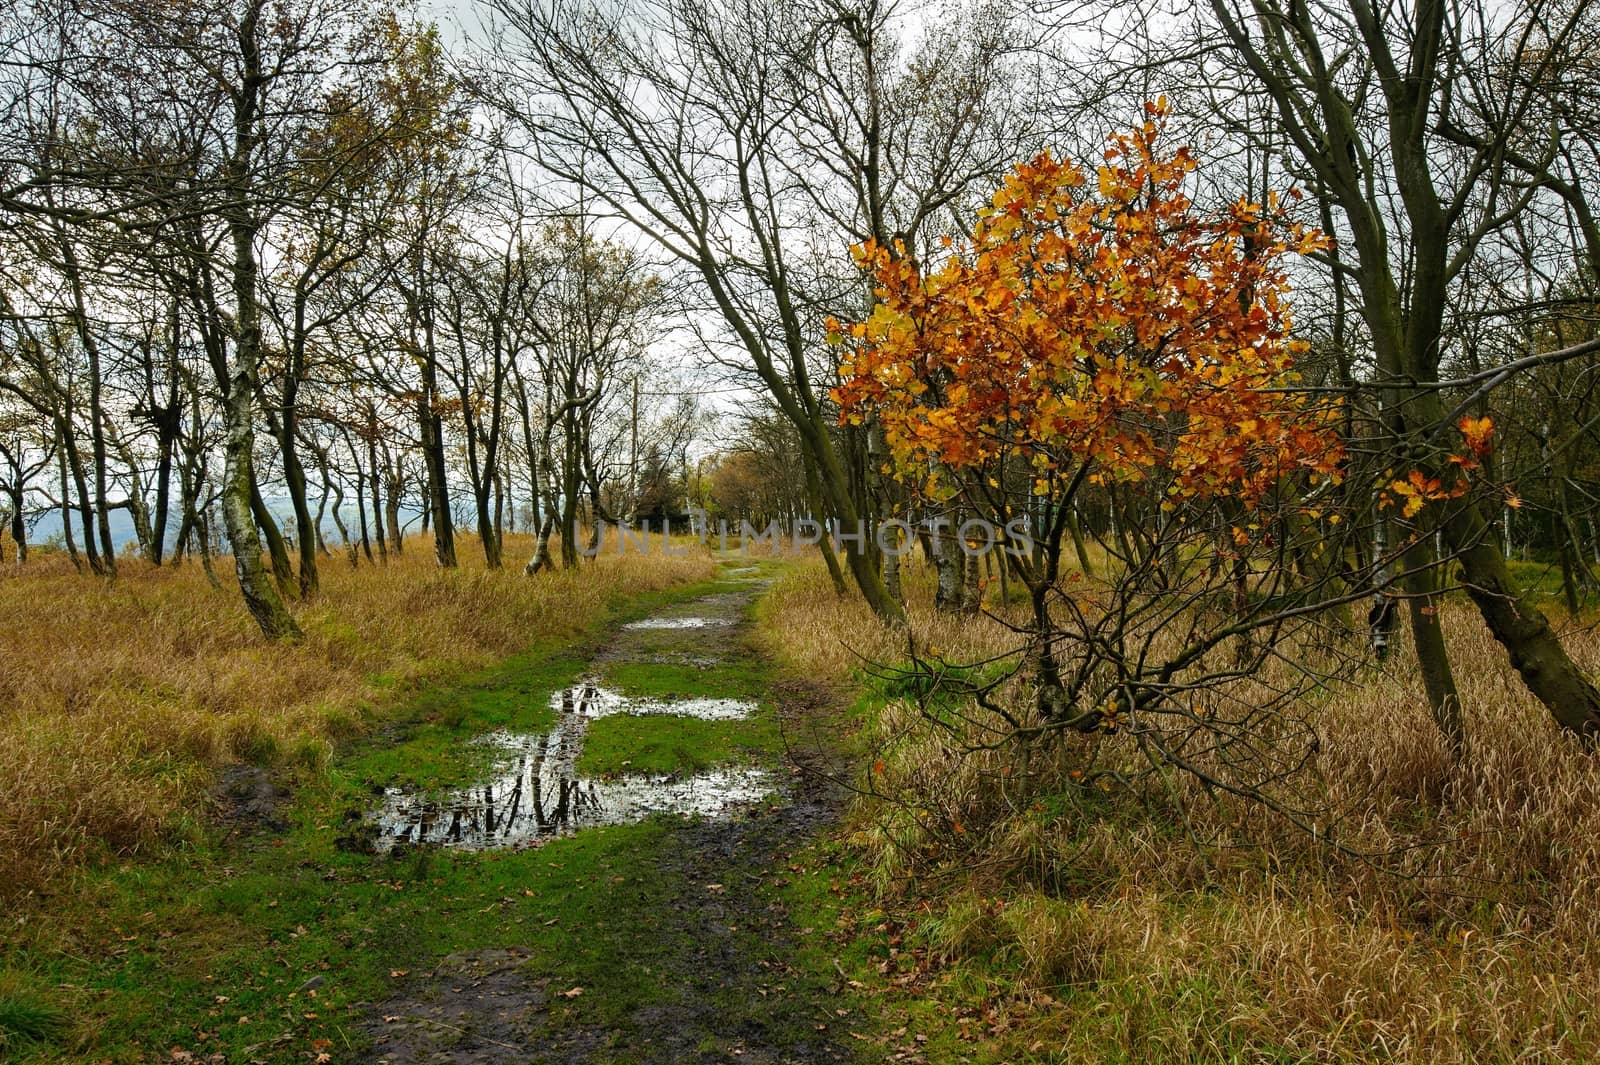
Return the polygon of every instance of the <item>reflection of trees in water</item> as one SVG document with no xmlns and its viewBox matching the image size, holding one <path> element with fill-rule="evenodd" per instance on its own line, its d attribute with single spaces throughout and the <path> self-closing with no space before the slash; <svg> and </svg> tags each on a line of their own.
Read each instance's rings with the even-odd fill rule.
<svg viewBox="0 0 1600 1065">
<path fill-rule="evenodd" d="M 548 838 L 588 826 L 635 820 L 655 812 L 718 815 L 731 804 L 757 801 L 774 791 L 773 777 L 765 768 L 726 767 L 689 775 L 640 775 L 605 781 L 580 778 L 575 770 L 591 720 L 617 712 L 645 712 L 646 701 L 629 701 L 587 680 L 560 693 L 553 703 L 558 711 L 556 727 L 534 738 L 502 734 L 497 739 L 508 755 L 491 780 L 434 799 L 390 793 L 376 819 L 382 844 L 427 843 L 473 847 L 502 846 Z M 690 715 L 712 720 L 744 718 L 753 707 L 734 700 L 690 700 L 660 705 L 660 712 L 696 709 Z"/>
<path fill-rule="evenodd" d="M 575 770 L 598 691 L 593 681 L 562 691 L 557 726 L 518 752 L 514 770 L 478 786 L 458 790 L 445 800 L 402 800 L 383 826 L 384 834 L 400 842 L 488 843 L 497 839 L 538 838 L 554 835 L 582 821 L 599 821 L 605 812 L 602 797 L 595 782 L 578 778 Z"/>
</svg>

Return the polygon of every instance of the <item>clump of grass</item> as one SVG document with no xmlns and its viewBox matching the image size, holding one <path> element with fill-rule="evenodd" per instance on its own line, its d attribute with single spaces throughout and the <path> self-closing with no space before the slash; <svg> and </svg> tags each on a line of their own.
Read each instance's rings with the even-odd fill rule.
<svg viewBox="0 0 1600 1065">
<path fill-rule="evenodd" d="M 620 600 L 711 576 L 714 566 L 707 554 L 605 556 L 580 568 L 526 577 L 517 566 L 490 573 L 464 544 L 460 570 L 441 571 L 420 539 L 379 567 L 324 559 L 320 595 L 292 605 L 306 638 L 290 644 L 264 642 L 246 615 L 235 588 L 212 589 L 197 565 L 156 569 L 130 557 L 114 583 L 75 574 L 60 556 L 40 551 L 26 566 L 0 569 L 0 719 L 0 893 L 33 889 L 89 858 L 139 854 L 204 803 L 217 766 L 240 760 L 313 772 L 327 761 L 329 741 L 359 733 L 423 684 L 477 670 L 533 645 L 574 640 L 591 631 Z M 515 560 L 533 549 L 526 537 L 508 537 L 507 556 Z"/>
<path fill-rule="evenodd" d="M 57 1040 L 67 1031 L 68 1021 L 64 1013 L 14 986 L 12 981 L 0 979 L 0 1061 L 6 1061 L 15 1054 L 33 1047 Z"/>
<path fill-rule="evenodd" d="M 986 1011 L 994 1018 L 983 1060 L 1162 1061 L 1306 1060 L 1329 1061 L 1600 1061 L 1600 766 L 1594 751 L 1560 733 L 1523 685 L 1468 603 L 1451 600 L 1443 610 L 1472 744 L 1467 763 L 1453 770 L 1407 648 L 1398 648 L 1388 663 L 1295 709 L 1316 724 L 1321 750 L 1301 778 L 1352 857 L 1254 805 L 1209 795 L 1185 778 L 1101 790 L 1073 777 L 1088 742 L 1111 764 L 1128 755 L 1118 739 L 1070 737 L 1023 760 L 1015 747 L 976 748 L 997 734 L 975 709 L 965 737 L 929 725 L 909 695 L 868 676 L 863 662 L 894 663 L 904 655 L 904 638 L 876 624 L 859 601 L 833 597 L 820 567 L 802 567 L 780 579 L 762 613 L 762 638 L 791 672 L 864 693 L 862 792 L 846 827 L 877 904 L 896 911 L 946 977 L 916 983 L 903 1008 L 933 1030 L 951 1013 Z M 928 574 L 907 565 L 908 612 L 918 641 L 957 661 L 983 661 L 1010 648 L 1013 635 L 992 620 L 932 615 Z M 1600 663 L 1600 634 L 1577 628 L 1565 640 L 1579 662 Z"/>
</svg>

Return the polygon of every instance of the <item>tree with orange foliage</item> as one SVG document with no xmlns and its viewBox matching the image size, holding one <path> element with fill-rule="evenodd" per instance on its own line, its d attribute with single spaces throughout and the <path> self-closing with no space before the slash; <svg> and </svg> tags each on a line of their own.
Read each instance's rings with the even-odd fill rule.
<svg viewBox="0 0 1600 1065">
<path fill-rule="evenodd" d="M 1321 234 L 1293 223 L 1278 197 L 1204 214 L 1184 192 L 1199 164 L 1191 150 L 1162 143 L 1167 104 L 1149 103 L 1140 126 L 1109 141 L 1103 165 L 1092 175 L 1047 153 L 1014 167 L 981 213 L 969 243 L 947 241 L 944 261 L 924 266 L 898 249 L 866 243 L 856 254 L 873 278 L 877 300 L 866 320 L 832 330 L 848 351 L 836 397 L 845 420 L 880 419 L 895 475 L 928 498 L 953 499 L 1005 531 L 1000 547 L 1029 592 L 1028 644 L 1015 661 L 1032 690 L 1031 711 L 1014 711 L 993 696 L 1011 677 L 987 682 L 973 693 L 1018 731 L 1136 728 L 1151 750 L 1187 750 L 1166 729 L 1243 730 L 1271 707 L 1288 705 L 1289 684 L 1234 717 L 1199 714 L 1200 706 L 1326 618 L 1325 604 L 1353 598 L 1325 560 L 1343 517 L 1327 501 L 1345 456 L 1332 411 L 1294 387 L 1294 359 L 1305 346 L 1292 335 L 1286 262 L 1324 246 Z M 1063 531 L 1079 494 L 1092 484 L 1122 500 L 1139 525 L 1116 540 L 1109 574 L 1100 580 L 1061 571 Z M 1246 650 L 1234 656 L 1212 653 L 1230 639 Z"/>
</svg>

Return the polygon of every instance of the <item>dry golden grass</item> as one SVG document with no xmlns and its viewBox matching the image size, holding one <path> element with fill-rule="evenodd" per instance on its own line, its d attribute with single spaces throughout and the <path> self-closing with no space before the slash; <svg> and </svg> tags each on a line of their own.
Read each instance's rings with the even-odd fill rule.
<svg viewBox="0 0 1600 1065">
<path fill-rule="evenodd" d="M 262 640 L 230 584 L 227 560 L 218 562 L 224 589 L 212 589 L 197 565 L 159 570 L 129 559 L 114 583 L 75 574 L 62 556 L 41 553 L 20 570 L 9 564 L 0 571 L 0 637 L 0 892 L 40 885 L 86 857 L 133 854 L 199 815 L 216 767 L 235 760 L 321 764 L 333 739 L 359 731 L 375 712 L 395 704 L 420 683 L 478 669 L 539 641 L 574 637 L 601 617 L 609 601 L 710 575 L 709 556 L 607 555 L 578 570 L 524 578 L 519 566 L 488 573 L 469 539 L 460 545 L 461 570 L 439 571 L 425 542 L 414 541 L 384 566 L 349 567 L 343 560 L 324 559 L 320 596 L 293 606 L 306 638 L 291 645 Z M 531 539 L 509 537 L 507 557 L 514 560 L 531 553 Z"/>
<path fill-rule="evenodd" d="M 1076 743 L 1120 741 L 1073 737 L 1051 758 L 1030 763 L 1036 787 L 1021 801 L 1004 793 L 1014 766 L 1010 752 L 971 753 L 923 724 L 915 708 L 891 700 L 868 724 L 881 791 L 923 796 L 920 811 L 864 798 L 853 811 L 852 837 L 870 861 L 885 899 L 933 899 L 932 916 L 916 917 L 926 949 L 954 967 L 1000 965 L 1012 991 L 1003 1013 L 1011 1034 L 992 1049 L 998 1059 L 1094 1061 L 1600 1061 L 1600 755 L 1557 731 L 1466 603 L 1451 603 L 1446 619 L 1473 748 L 1466 766 L 1452 773 L 1407 651 L 1306 708 L 1323 742 L 1311 782 L 1346 843 L 1370 856 L 1366 861 L 1328 848 L 1253 806 L 1207 801 L 1192 784 L 1181 787 L 1194 832 L 1218 845 L 1196 848 L 1168 801 L 1153 793 L 1086 795 L 1068 777 Z M 895 661 L 902 641 L 875 624 L 859 602 L 832 597 L 822 572 L 808 566 L 779 582 L 769 608 L 764 638 L 792 670 L 845 685 L 861 659 Z M 911 582 L 913 629 L 953 657 L 980 658 L 1006 649 L 1011 638 L 992 622 L 932 617 L 922 576 Z M 1600 637 L 1575 629 L 1566 641 L 1581 663 L 1600 663 Z"/>
</svg>

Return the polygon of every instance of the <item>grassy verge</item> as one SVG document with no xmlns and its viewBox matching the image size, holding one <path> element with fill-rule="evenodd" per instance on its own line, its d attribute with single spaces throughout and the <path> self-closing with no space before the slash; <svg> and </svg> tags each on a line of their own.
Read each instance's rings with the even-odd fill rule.
<svg viewBox="0 0 1600 1065">
<path fill-rule="evenodd" d="M 830 684 L 858 722 L 859 796 L 838 839 L 813 847 L 787 891 L 797 920 L 822 930 L 812 949 L 843 967 L 872 1024 L 860 1033 L 886 1056 L 912 1053 L 933 1062 L 1586 1061 L 1600 1059 L 1600 917 L 1592 904 L 1600 879 L 1600 761 L 1555 731 L 1465 603 L 1448 603 L 1446 621 L 1474 747 L 1468 767 L 1452 779 L 1408 652 L 1318 702 L 1318 789 L 1350 842 L 1379 857 L 1370 863 L 1332 852 L 1256 810 L 1225 802 L 1191 802 L 1191 825 L 1224 845 L 1197 848 L 1169 804 L 1140 795 L 1100 795 L 1034 759 L 1039 788 L 1023 803 L 995 799 L 1010 764 L 1005 753 L 963 754 L 947 730 L 928 727 L 900 693 L 862 669 L 861 660 L 896 663 L 902 646 L 854 601 L 834 599 L 819 568 L 799 568 L 779 581 L 763 611 L 762 640 L 791 674 Z M 937 617 L 929 610 L 926 577 L 912 568 L 908 582 L 914 631 L 954 659 L 981 660 L 1003 651 L 1010 636 L 994 622 Z M 1600 661 L 1600 639 L 1583 630 L 1567 637 L 1580 661 Z"/>
</svg>

